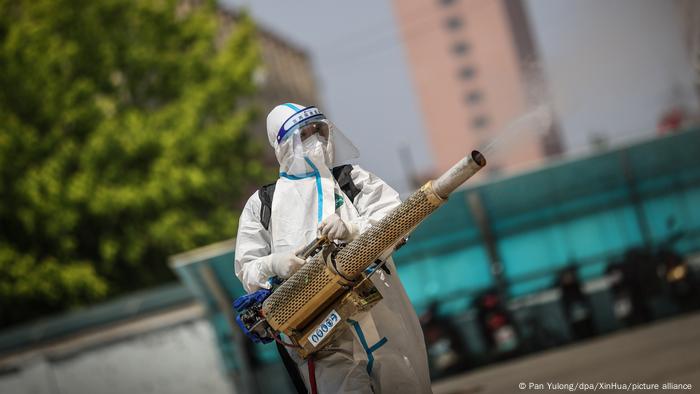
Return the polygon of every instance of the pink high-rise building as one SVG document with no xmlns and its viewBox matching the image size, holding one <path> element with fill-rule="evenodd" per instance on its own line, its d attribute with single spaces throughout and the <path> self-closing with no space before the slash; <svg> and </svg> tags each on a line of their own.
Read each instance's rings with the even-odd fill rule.
<svg viewBox="0 0 700 394">
<path fill-rule="evenodd" d="M 537 55 L 521 0 L 424 0 L 412 1 L 394 0 L 394 6 L 420 107 L 422 112 L 437 171 L 444 171 L 471 149 L 488 145 L 510 122 L 528 112 L 545 94 L 542 77 L 537 64 Z M 489 167 L 492 174 L 537 162 L 546 156 L 561 153 L 561 146 L 555 126 L 536 132 L 520 133 L 505 137 L 511 140 L 489 155 Z"/>
</svg>

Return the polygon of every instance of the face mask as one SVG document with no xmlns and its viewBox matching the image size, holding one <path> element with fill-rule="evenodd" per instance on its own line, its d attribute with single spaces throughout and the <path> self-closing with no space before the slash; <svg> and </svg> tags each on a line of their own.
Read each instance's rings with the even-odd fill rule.
<svg viewBox="0 0 700 394">
<path fill-rule="evenodd" d="M 304 155 L 308 157 L 313 161 L 322 160 L 325 162 L 327 158 L 326 152 L 327 140 L 323 137 L 315 134 L 305 139 L 302 143 Z"/>
</svg>

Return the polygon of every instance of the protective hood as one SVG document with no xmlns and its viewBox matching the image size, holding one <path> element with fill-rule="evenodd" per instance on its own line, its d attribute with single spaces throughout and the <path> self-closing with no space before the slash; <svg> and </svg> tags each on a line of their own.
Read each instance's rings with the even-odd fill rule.
<svg viewBox="0 0 700 394">
<path fill-rule="evenodd" d="M 271 209 L 271 218 L 272 252 L 295 250 L 316 238 L 318 224 L 324 219 L 335 212 L 335 182 L 330 169 L 360 156 L 357 149 L 332 122 L 328 121 L 316 107 L 305 107 L 291 102 L 275 107 L 267 117 L 267 130 L 270 143 L 273 147 L 280 166 L 280 177 L 277 182 Z"/>
</svg>

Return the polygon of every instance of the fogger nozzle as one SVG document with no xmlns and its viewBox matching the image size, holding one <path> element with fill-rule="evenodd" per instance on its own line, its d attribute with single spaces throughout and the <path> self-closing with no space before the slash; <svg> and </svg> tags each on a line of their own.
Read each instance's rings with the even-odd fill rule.
<svg viewBox="0 0 700 394">
<path fill-rule="evenodd" d="M 443 198 L 447 198 L 455 189 L 461 185 L 483 167 L 487 164 L 485 158 L 478 150 L 473 150 L 470 155 L 466 156 L 454 165 L 437 179 L 432 182 L 433 189 L 437 195 Z"/>
</svg>

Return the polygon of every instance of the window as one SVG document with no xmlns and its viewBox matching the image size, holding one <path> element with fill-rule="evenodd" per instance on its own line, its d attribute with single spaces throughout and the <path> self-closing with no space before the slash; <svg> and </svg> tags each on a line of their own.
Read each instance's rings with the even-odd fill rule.
<svg viewBox="0 0 700 394">
<path fill-rule="evenodd" d="M 475 76 L 476 72 L 475 68 L 472 66 L 463 66 L 459 72 L 459 76 L 463 79 L 467 80 L 471 79 Z"/>
<path fill-rule="evenodd" d="M 454 44 L 453 43 L 452 49 L 453 53 L 457 55 L 462 55 L 466 54 L 469 50 L 470 49 L 470 45 L 468 43 L 464 42 L 458 42 Z"/>
<path fill-rule="evenodd" d="M 462 21 L 459 17 L 453 16 L 447 19 L 445 23 L 448 30 L 456 30 L 462 27 Z"/>
<path fill-rule="evenodd" d="M 488 123 L 488 118 L 484 115 L 479 115 L 472 120 L 472 127 L 476 129 L 483 129 L 487 127 Z"/>
<path fill-rule="evenodd" d="M 468 92 L 465 97 L 467 102 L 472 105 L 476 104 L 480 102 L 481 102 L 483 96 L 481 92 L 482 91 L 474 90 L 469 92 Z"/>
</svg>

